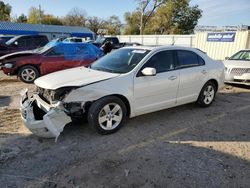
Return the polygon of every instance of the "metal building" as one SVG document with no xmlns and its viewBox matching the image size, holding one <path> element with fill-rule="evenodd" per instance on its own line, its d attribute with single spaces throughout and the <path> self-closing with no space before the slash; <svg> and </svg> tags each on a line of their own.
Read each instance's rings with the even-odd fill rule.
<svg viewBox="0 0 250 188">
<path fill-rule="evenodd" d="M 51 25 L 35 24 L 18 23 L 6 22 L 0 22 L 0 34 L 7 35 L 24 35 L 35 34 L 46 35 L 50 41 L 51 40 L 60 37 L 75 37 L 88 38 L 92 39 L 95 37 L 95 33 L 90 30 L 89 29 L 84 27 L 68 26 Z"/>
</svg>

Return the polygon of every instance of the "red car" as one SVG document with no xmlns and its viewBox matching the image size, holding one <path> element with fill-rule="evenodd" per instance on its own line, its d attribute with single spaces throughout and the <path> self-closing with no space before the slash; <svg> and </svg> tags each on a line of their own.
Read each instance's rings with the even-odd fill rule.
<svg viewBox="0 0 250 188">
<path fill-rule="evenodd" d="M 86 66 L 90 64 L 103 55 L 103 53 L 100 49 L 93 45 L 88 43 L 79 43 L 57 42 L 51 42 L 43 47 L 32 51 L 26 51 L 14 53 L 0 57 L 0 68 L 5 74 L 10 75 L 17 75 L 22 82 L 29 83 L 33 83 L 36 78 L 43 75 L 60 70 L 81 66 Z"/>
</svg>

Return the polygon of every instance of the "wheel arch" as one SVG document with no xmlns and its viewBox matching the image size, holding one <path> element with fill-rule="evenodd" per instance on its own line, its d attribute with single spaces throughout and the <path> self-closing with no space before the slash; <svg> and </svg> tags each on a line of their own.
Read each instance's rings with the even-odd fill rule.
<svg viewBox="0 0 250 188">
<path fill-rule="evenodd" d="M 124 96 L 120 94 L 109 94 L 111 95 L 106 95 L 93 101 L 90 101 L 86 102 L 85 107 L 86 109 L 84 110 L 88 111 L 93 102 L 94 103 L 96 101 L 101 99 L 105 97 L 111 97 L 113 96 L 119 98 L 125 105 L 127 112 L 127 116 L 129 117 L 131 113 L 131 108 L 129 100 Z"/>
<path fill-rule="evenodd" d="M 125 105 L 127 110 L 127 114 L 125 114 L 129 117 L 131 113 L 131 107 L 129 101 L 125 96 L 118 94 L 115 94 L 110 96 L 114 96 L 117 97 L 121 99 Z"/>
<path fill-rule="evenodd" d="M 18 75 L 19 70 L 25 66 L 31 66 L 36 68 L 40 76 L 41 72 L 40 71 L 40 66 L 39 65 L 31 64 L 24 64 L 22 65 L 16 69 L 15 75 L 16 73 L 17 77 Z"/>
<path fill-rule="evenodd" d="M 216 88 L 216 92 L 217 92 L 219 88 L 218 89 L 219 85 L 219 84 L 217 80 L 215 79 L 211 79 L 207 81 L 204 85 L 209 82 L 213 82 L 211 83 L 215 84 Z"/>
</svg>

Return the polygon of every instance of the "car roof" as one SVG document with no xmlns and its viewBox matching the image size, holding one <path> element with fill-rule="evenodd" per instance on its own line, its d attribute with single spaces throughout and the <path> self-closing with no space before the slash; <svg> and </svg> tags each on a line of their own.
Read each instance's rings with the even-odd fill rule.
<svg viewBox="0 0 250 188">
<path fill-rule="evenodd" d="M 17 39 L 23 37 L 47 37 L 44 35 L 18 35 L 13 37 L 13 38 Z"/>
<path fill-rule="evenodd" d="M 197 51 L 197 49 L 189 47 L 179 46 L 171 45 L 155 46 L 146 46 L 148 45 L 144 46 L 143 45 L 141 46 L 137 46 L 123 47 L 125 48 L 140 49 L 155 51 L 162 50 L 169 50 L 173 49 L 186 50 L 190 50 Z"/>
</svg>

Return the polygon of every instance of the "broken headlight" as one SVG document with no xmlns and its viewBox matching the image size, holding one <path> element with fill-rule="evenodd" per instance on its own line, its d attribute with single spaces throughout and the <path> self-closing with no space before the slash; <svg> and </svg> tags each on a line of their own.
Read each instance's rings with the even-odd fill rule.
<svg viewBox="0 0 250 188">
<path fill-rule="evenodd" d="M 37 86 L 36 91 L 41 98 L 47 102 L 51 104 L 57 102 L 55 101 L 60 101 L 64 99 L 66 95 L 72 91 L 72 90 L 76 88 L 77 87 L 64 87 L 54 90 L 46 89 L 39 87 L 38 88 Z"/>
<path fill-rule="evenodd" d="M 64 99 L 66 95 L 70 93 L 71 91 L 75 89 L 75 87 L 64 87 L 54 90 L 52 90 L 50 96 L 51 94 L 51 101 L 59 101 Z"/>
</svg>

